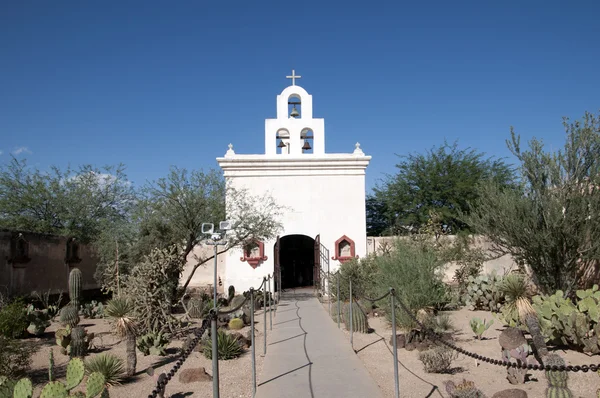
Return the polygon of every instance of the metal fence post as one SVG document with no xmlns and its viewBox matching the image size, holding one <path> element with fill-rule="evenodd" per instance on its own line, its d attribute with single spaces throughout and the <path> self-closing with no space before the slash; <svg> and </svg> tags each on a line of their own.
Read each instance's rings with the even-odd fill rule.
<svg viewBox="0 0 600 398">
<path fill-rule="evenodd" d="M 272 277 L 270 274 L 268 277 L 268 283 L 269 295 L 268 299 L 269 303 L 269 321 L 270 325 L 269 330 L 272 330 L 272 300 L 271 281 Z"/>
<path fill-rule="evenodd" d="M 213 398 L 219 398 L 219 378 L 218 355 L 218 349 L 217 328 L 217 324 L 218 310 L 214 308 L 210 310 L 211 312 L 211 320 L 212 354 L 212 360 L 213 382 Z"/>
<path fill-rule="evenodd" d="M 353 343 L 353 305 L 352 284 L 352 280 L 350 277 L 349 286 L 350 301 L 349 310 L 349 314 L 350 334 L 350 338 L 351 346 Z"/>
<path fill-rule="evenodd" d="M 266 355 L 267 347 L 267 342 L 266 344 L 267 336 L 267 316 L 266 318 L 267 303 L 266 299 L 267 295 L 266 276 L 263 279 L 263 314 L 264 340 L 264 344 L 263 355 Z"/>
<path fill-rule="evenodd" d="M 338 269 L 337 278 L 337 323 L 339 329 L 340 327 L 341 310 L 340 295 L 340 276 L 339 271 Z"/>
<path fill-rule="evenodd" d="M 399 398 L 399 384 L 398 363 L 397 340 L 396 330 L 395 301 L 395 288 L 390 288 L 391 297 L 392 327 L 393 354 L 394 364 L 394 369 L 395 391 L 395 398 Z"/>
<path fill-rule="evenodd" d="M 252 365 L 253 387 L 253 393 L 252 397 L 254 398 L 257 388 L 256 374 L 255 347 L 255 343 L 254 320 L 254 310 L 255 312 L 254 304 L 255 300 L 254 295 L 254 288 L 250 288 L 251 312 L 250 310 L 251 316 L 250 314 L 251 322 L 251 339 L 252 361 Z"/>
<path fill-rule="evenodd" d="M 331 287 L 330 274 L 328 270 L 327 277 L 327 288 L 328 302 L 328 306 L 329 314 L 331 317 Z"/>
</svg>

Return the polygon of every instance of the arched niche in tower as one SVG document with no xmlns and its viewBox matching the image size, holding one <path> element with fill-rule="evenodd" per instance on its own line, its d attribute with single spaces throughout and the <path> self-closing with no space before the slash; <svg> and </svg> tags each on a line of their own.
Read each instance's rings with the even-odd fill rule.
<svg viewBox="0 0 600 398">
<path fill-rule="evenodd" d="M 296 85 L 285 88 L 277 98 L 277 119 L 282 120 L 290 118 L 290 114 L 294 104 L 289 104 L 289 102 L 300 102 L 301 109 L 298 109 L 299 117 L 296 118 L 308 119 L 312 119 L 312 96 L 301 87 Z"/>
<path fill-rule="evenodd" d="M 290 134 L 288 130 L 284 128 L 280 128 L 276 134 L 276 143 L 275 141 L 276 149 L 276 154 L 290 154 Z"/>
<path fill-rule="evenodd" d="M 303 128 L 301 131 L 300 135 L 302 147 L 302 153 L 305 154 L 312 154 L 314 150 L 314 133 L 312 129 L 310 128 Z"/>
<path fill-rule="evenodd" d="M 288 117 L 298 119 L 302 118 L 302 100 L 300 95 L 293 93 L 295 94 L 291 94 L 288 98 Z"/>
</svg>

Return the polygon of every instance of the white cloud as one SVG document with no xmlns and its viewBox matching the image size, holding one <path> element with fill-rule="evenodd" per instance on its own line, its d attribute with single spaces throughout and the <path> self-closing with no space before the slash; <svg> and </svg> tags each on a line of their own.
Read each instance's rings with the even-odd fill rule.
<svg viewBox="0 0 600 398">
<path fill-rule="evenodd" d="M 0 149 L 0 155 L 4 154 L 3 153 L 2 149 L 1 151 Z"/>
<path fill-rule="evenodd" d="M 23 146 L 24 147 L 19 147 L 14 150 L 13 153 L 14 155 L 18 155 L 23 153 L 26 154 L 32 154 L 32 153 L 28 148 Z"/>
</svg>

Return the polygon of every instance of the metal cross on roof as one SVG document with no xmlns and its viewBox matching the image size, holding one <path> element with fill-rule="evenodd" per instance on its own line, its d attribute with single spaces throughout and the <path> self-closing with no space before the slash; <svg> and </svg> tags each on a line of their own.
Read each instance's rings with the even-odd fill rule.
<svg viewBox="0 0 600 398">
<path fill-rule="evenodd" d="M 290 76 L 286 76 L 286 78 L 291 79 L 292 79 L 292 85 L 295 85 L 295 79 L 298 78 L 298 79 L 302 77 L 298 75 L 295 75 L 295 70 L 292 70 L 292 75 Z"/>
</svg>

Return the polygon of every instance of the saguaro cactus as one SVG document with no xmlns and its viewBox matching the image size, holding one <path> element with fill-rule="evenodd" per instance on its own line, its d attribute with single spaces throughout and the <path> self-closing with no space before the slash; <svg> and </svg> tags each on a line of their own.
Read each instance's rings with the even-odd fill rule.
<svg viewBox="0 0 600 398">
<path fill-rule="evenodd" d="M 80 301 L 79 302 L 81 292 L 82 284 L 82 275 L 81 271 L 77 268 L 73 268 L 69 275 L 69 294 L 71 303 L 75 308 L 79 309 Z"/>
</svg>

